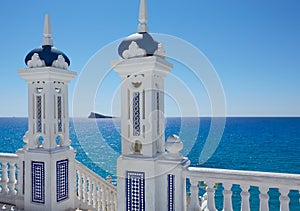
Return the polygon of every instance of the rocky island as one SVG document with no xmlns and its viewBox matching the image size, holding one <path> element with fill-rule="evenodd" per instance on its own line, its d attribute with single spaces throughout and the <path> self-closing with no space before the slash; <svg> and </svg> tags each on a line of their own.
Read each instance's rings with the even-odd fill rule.
<svg viewBox="0 0 300 211">
<path fill-rule="evenodd" d="M 115 117 L 109 116 L 107 116 L 93 112 L 92 111 L 88 117 L 89 118 L 113 118 Z"/>
</svg>

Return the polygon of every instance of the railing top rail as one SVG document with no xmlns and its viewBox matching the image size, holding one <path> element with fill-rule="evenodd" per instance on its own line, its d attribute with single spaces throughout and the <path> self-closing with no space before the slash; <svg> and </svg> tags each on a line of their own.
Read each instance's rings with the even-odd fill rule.
<svg viewBox="0 0 300 211">
<path fill-rule="evenodd" d="M 227 181 L 232 183 L 241 184 L 245 184 L 245 183 L 254 185 L 258 184 L 265 185 L 272 185 L 275 187 L 280 187 L 287 186 L 290 188 L 295 188 L 300 189 L 300 174 L 275 173 L 269 172 L 249 171 L 237 170 L 219 169 L 209 168 L 205 168 L 189 167 L 185 173 L 187 177 L 196 177 L 200 179 L 218 182 L 225 182 Z"/>
<path fill-rule="evenodd" d="M 80 161 L 75 160 L 75 169 L 82 170 L 80 171 L 86 172 L 94 178 L 101 181 L 103 183 L 108 187 L 111 189 L 116 190 L 116 187 L 109 182 L 104 179 L 88 168 L 79 162 Z"/>
<path fill-rule="evenodd" d="M 13 160 L 17 160 L 18 159 L 18 155 L 14 153 L 0 153 L 0 160 L 2 160 L 6 159 L 4 160 L 8 159 Z"/>
</svg>

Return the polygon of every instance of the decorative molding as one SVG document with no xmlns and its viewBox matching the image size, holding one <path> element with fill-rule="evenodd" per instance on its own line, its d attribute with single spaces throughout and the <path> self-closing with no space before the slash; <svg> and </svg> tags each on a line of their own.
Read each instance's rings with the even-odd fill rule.
<svg viewBox="0 0 300 211">
<path fill-rule="evenodd" d="M 166 53 L 162 44 L 160 43 L 158 44 L 158 48 L 154 53 L 154 55 L 162 57 L 164 60 L 166 56 Z"/>
<path fill-rule="evenodd" d="M 130 77 L 132 78 L 131 81 L 133 82 L 131 82 L 134 88 L 139 88 L 142 84 L 142 83 L 144 76 L 142 75 L 134 75 Z"/>
<path fill-rule="evenodd" d="M 122 54 L 123 58 L 127 59 L 137 57 L 142 57 L 146 55 L 146 51 L 138 46 L 138 44 L 134 41 L 132 41 L 128 48 L 128 50 L 125 50 Z"/>
<path fill-rule="evenodd" d="M 139 211 L 144 211 L 145 209 L 145 173 L 141 172 L 127 171 L 126 174 L 126 210 Z"/>
<path fill-rule="evenodd" d="M 44 162 L 32 161 L 31 162 L 32 187 L 32 202 L 36 203 L 45 204 L 45 171 Z"/>
<path fill-rule="evenodd" d="M 62 69 L 67 69 L 68 67 L 68 63 L 66 62 L 65 61 L 64 57 L 62 55 L 58 55 L 58 56 L 57 60 L 53 61 L 52 66 L 55 67 Z"/>
<path fill-rule="evenodd" d="M 143 82 L 132 82 L 132 85 L 136 88 L 140 87 L 142 83 Z"/>
<path fill-rule="evenodd" d="M 30 68 L 42 67 L 46 66 L 44 60 L 41 60 L 38 54 L 39 53 L 34 53 L 31 58 L 32 59 L 27 62 L 27 66 Z"/>
</svg>

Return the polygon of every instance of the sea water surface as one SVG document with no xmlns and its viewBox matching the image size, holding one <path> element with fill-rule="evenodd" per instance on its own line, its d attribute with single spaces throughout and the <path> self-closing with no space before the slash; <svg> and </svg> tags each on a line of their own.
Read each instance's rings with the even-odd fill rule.
<svg viewBox="0 0 300 211">
<path fill-rule="evenodd" d="M 166 138 L 172 134 L 179 134 L 186 147 L 181 152 L 191 160 L 191 166 L 244 170 L 264 171 L 268 172 L 291 173 L 295 173 L 300 174 L 300 118 L 284 117 L 230 117 L 226 119 L 226 123 L 223 135 L 215 152 L 205 163 L 199 163 L 199 157 L 208 135 L 211 124 L 211 118 L 206 117 L 202 118 L 166 118 Z M 111 174 L 115 180 L 116 170 L 116 160 L 121 151 L 120 122 L 119 118 L 111 119 L 99 119 L 75 118 L 70 120 L 70 137 L 73 147 L 77 152 L 76 159 L 98 174 L 103 177 Z M 8 152 L 13 153 L 24 145 L 22 138 L 27 129 L 27 118 L 0 118 L 0 152 Z M 294 193 L 294 200 L 296 200 L 293 210 L 300 210 L 298 193 Z M 259 209 L 254 206 L 258 199 L 252 198 L 252 210 Z M 274 199 L 274 206 L 271 210 L 277 210 L 278 206 L 278 199 Z M 273 190 L 272 196 L 279 195 L 278 190 Z M 252 188 L 251 192 L 259 194 L 258 190 Z M 238 187 L 234 194 L 239 192 Z M 220 210 L 223 205 L 219 205 Z"/>
</svg>

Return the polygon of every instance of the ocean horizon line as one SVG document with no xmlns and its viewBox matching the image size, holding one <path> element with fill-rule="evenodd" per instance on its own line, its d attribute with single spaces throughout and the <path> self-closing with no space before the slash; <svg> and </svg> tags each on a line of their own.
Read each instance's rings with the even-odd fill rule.
<svg viewBox="0 0 300 211">
<path fill-rule="evenodd" d="M 206 115 L 202 116 L 167 116 L 164 118 L 300 118 L 300 115 L 236 115 L 218 116 L 213 116 Z M 81 116 L 75 117 L 71 117 L 70 115 L 69 119 L 112 119 L 110 118 L 97 118 L 79 117 Z M 0 118 L 29 118 L 26 116 L 0 116 Z M 113 119 L 120 119 L 119 115 Z"/>
</svg>

